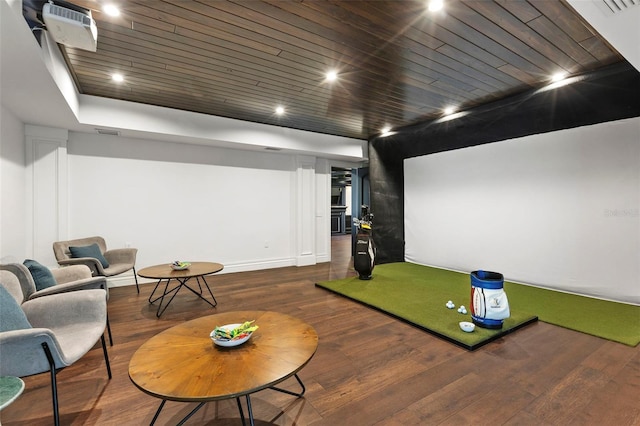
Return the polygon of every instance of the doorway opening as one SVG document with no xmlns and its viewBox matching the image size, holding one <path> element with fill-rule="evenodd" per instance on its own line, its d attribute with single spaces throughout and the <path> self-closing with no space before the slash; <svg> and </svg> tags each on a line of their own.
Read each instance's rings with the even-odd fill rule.
<svg viewBox="0 0 640 426">
<path fill-rule="evenodd" d="M 332 167 L 331 176 L 331 236 L 348 234 L 351 233 L 352 223 L 352 169 L 344 168 Z"/>
<path fill-rule="evenodd" d="M 355 168 L 350 168 L 332 167 L 331 176 L 331 237 L 351 234 L 352 249 L 351 252 L 352 256 L 355 247 L 356 229 L 353 225 L 353 218 L 361 218 L 362 206 L 370 204 L 369 167 Z"/>
</svg>

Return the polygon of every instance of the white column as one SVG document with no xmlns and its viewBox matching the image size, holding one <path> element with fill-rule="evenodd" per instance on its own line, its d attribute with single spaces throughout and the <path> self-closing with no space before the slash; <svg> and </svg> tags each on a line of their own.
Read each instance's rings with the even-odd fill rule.
<svg viewBox="0 0 640 426">
<path fill-rule="evenodd" d="M 331 165 L 328 159 L 319 159 L 316 162 L 315 186 L 316 190 L 316 210 L 315 214 L 316 234 L 316 259 L 317 263 L 327 262 L 331 261 L 331 203 L 330 199 L 331 183 Z"/>
<path fill-rule="evenodd" d="M 57 266 L 52 247 L 54 241 L 67 238 L 68 200 L 67 169 L 67 150 L 68 130 L 63 129 L 25 125 L 27 178 L 26 178 L 27 214 L 27 252 L 34 259 L 41 263 L 50 267 Z"/>
<path fill-rule="evenodd" d="M 316 212 L 315 170 L 316 158 L 311 156 L 296 156 L 296 173 L 295 216 L 296 220 L 295 247 L 296 266 L 301 266 L 312 265 L 316 263 L 316 220 L 315 216 Z"/>
</svg>

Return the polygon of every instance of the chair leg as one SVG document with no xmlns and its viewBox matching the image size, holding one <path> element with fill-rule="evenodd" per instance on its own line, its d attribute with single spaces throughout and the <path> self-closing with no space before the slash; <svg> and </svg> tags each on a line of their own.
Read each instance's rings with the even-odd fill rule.
<svg viewBox="0 0 640 426">
<path fill-rule="evenodd" d="M 106 320 L 106 324 L 108 332 L 109 338 L 110 346 L 113 346 L 112 332 L 111 331 L 108 313 L 108 311 L 107 310 Z M 107 293 L 107 301 L 108 299 L 108 286 L 106 285 L 102 287 Z"/>
<path fill-rule="evenodd" d="M 56 369 L 52 354 L 47 343 L 43 341 L 42 346 L 50 366 L 51 385 L 53 410 L 54 416 L 54 426 L 60 426 L 58 402 L 57 389 Z M 109 379 L 112 379 L 112 375 L 111 371 L 106 342 L 103 334 L 101 340 L 106 365 Z"/>
<path fill-rule="evenodd" d="M 109 339 L 110 346 L 113 346 L 112 332 L 111 331 L 109 319 L 108 315 L 107 313 L 106 323 Z"/>
<path fill-rule="evenodd" d="M 104 335 L 104 333 L 101 337 L 101 340 L 103 351 L 104 356 L 109 379 L 112 379 L 112 375 L 110 365 L 107 349 L 106 341 Z"/>
<path fill-rule="evenodd" d="M 137 280 L 137 275 L 136 270 L 134 265 L 133 270 L 136 286 L 138 295 L 140 293 L 138 279 Z"/>
<path fill-rule="evenodd" d="M 52 355 L 47 343 L 43 341 L 42 346 L 50 366 L 50 367 L 52 398 L 54 418 L 54 426 L 60 426 L 59 415 L 58 403 L 57 392 L 57 387 L 56 372 L 55 363 Z"/>
</svg>

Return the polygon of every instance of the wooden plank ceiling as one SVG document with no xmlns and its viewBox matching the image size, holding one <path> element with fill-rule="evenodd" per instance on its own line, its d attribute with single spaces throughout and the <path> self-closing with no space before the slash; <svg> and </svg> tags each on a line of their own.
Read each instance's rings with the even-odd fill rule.
<svg viewBox="0 0 640 426">
<path fill-rule="evenodd" d="M 397 127 L 439 117 L 448 105 L 462 110 L 547 84 L 551 75 L 560 71 L 578 75 L 624 59 L 564 2 L 547 0 L 446 1 L 444 12 L 428 13 L 425 1 L 283 1 L 146 0 L 120 1 L 121 15 L 114 19 L 101 11 L 102 0 L 72 0 L 74 4 L 91 9 L 98 26 L 98 52 L 62 48 L 81 93 L 342 136 L 366 139 L 379 133 L 383 126 Z M 337 69 L 339 78 L 331 84 L 324 79 L 326 71 Z M 112 72 L 120 72 L 126 80 L 118 85 L 110 80 Z M 281 117 L 273 112 L 278 104 L 287 109 Z"/>
</svg>

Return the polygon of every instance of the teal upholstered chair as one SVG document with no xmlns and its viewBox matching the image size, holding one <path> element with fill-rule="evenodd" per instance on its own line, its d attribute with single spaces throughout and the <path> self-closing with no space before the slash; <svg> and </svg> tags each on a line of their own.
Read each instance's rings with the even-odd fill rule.
<svg viewBox="0 0 640 426">
<path fill-rule="evenodd" d="M 94 347 L 97 341 L 101 341 L 109 380 L 112 377 L 104 335 L 107 315 L 106 304 L 106 291 L 102 289 L 93 289 L 54 294 L 28 300 L 22 289 L 21 281 L 11 268 L 0 269 L 0 376 L 10 376 L 21 377 L 50 372 L 54 421 L 55 426 L 60 424 L 59 416 L 56 375 L 58 371 L 75 363 Z"/>
<path fill-rule="evenodd" d="M 121 274 L 132 269 L 138 294 L 139 288 L 135 267 L 137 252 L 137 248 L 122 248 L 107 250 L 105 239 L 99 236 L 70 240 L 54 242 L 53 247 L 54 254 L 59 265 L 64 266 L 79 264 L 85 265 L 89 267 L 93 276 L 104 276 L 109 277 Z"/>
</svg>

